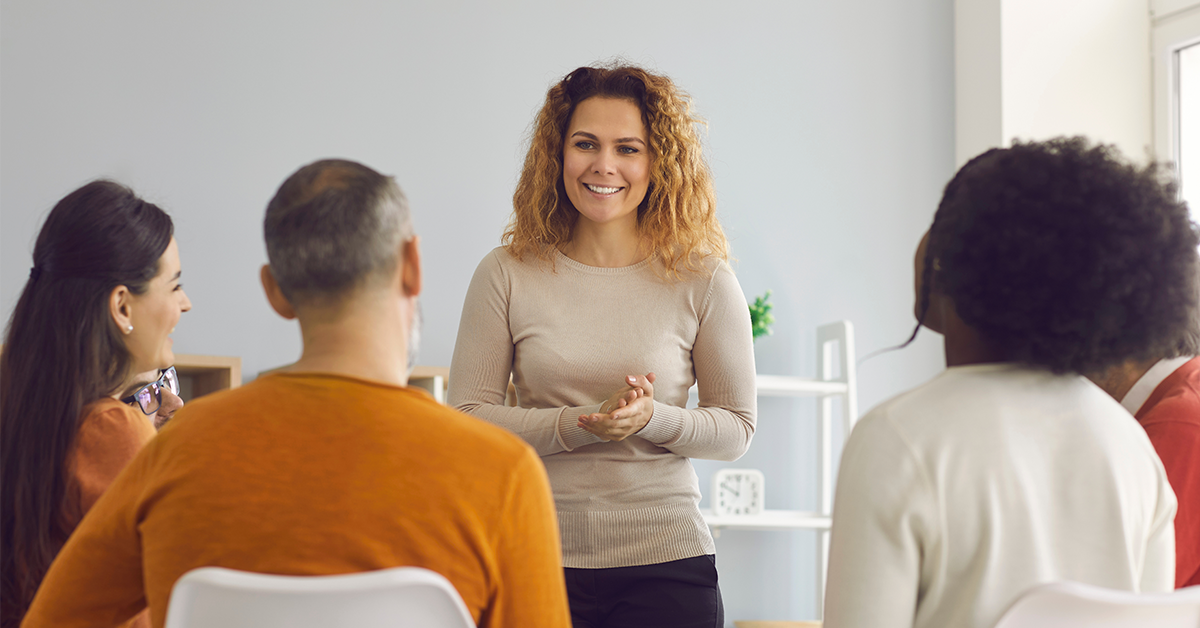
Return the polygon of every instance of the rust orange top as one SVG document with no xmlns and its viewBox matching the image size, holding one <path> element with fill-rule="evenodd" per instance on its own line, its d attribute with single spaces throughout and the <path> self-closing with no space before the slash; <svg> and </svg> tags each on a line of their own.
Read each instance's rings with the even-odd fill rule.
<svg viewBox="0 0 1200 628">
<path fill-rule="evenodd" d="M 182 574 L 202 565 L 280 574 L 338 574 L 401 566 L 421 566 L 442 574 L 454 584 L 480 627 L 570 626 L 555 514 L 544 469 L 534 450 L 512 434 L 436 403 L 424 391 L 335 375 L 279 373 L 262 377 L 248 385 L 191 401 L 134 460 L 91 510 L 52 565 L 23 626 L 115 626 L 148 605 L 153 626 L 164 625 L 171 587 Z"/>
<path fill-rule="evenodd" d="M 139 411 L 115 399 L 105 398 L 86 405 L 75 443 L 67 464 L 67 484 L 62 507 L 63 540 L 72 532 L 86 513 L 142 448 L 155 436 L 156 432 L 150 420 Z"/>
</svg>

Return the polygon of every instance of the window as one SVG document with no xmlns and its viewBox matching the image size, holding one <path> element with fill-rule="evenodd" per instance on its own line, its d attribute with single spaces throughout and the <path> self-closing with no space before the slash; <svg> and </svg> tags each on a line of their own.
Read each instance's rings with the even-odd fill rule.
<svg viewBox="0 0 1200 628">
<path fill-rule="evenodd" d="M 1153 22 L 1154 105 L 1155 151 L 1158 160 L 1172 162 L 1180 182 L 1181 195 L 1192 210 L 1193 219 L 1200 223 L 1200 0 L 1152 0 Z"/>
<path fill-rule="evenodd" d="M 1192 209 L 1194 218 L 1200 213 L 1200 41 L 1178 50 L 1175 54 L 1178 86 L 1177 102 L 1178 126 L 1176 137 L 1178 148 L 1177 165 L 1181 186 L 1182 195 Z"/>
</svg>

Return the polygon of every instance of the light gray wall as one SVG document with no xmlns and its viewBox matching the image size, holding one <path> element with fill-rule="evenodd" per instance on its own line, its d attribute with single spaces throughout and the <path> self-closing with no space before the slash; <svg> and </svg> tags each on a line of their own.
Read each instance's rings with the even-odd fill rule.
<svg viewBox="0 0 1200 628">
<path fill-rule="evenodd" d="M 298 357 L 298 329 L 271 314 L 257 284 L 257 269 L 265 260 L 259 225 L 265 204 L 283 178 L 303 163 L 326 156 L 352 157 L 396 177 L 410 198 L 423 244 L 426 270 L 424 364 L 448 365 L 467 283 L 479 259 L 499 241 L 523 151 L 523 136 L 550 83 L 578 65 L 619 55 L 667 73 L 690 92 L 709 123 L 710 158 L 738 275 L 748 296 L 774 290 L 776 333 L 757 342 L 759 372 L 813 375 L 815 326 L 844 317 L 857 325 L 859 356 L 903 341 L 911 330 L 912 253 L 954 168 L 953 0 L 766 1 L 672 0 L 600 3 L 419 1 L 257 2 L 218 0 L 188 3 L 6 0 L 0 9 L 0 313 L 7 317 L 26 279 L 34 236 L 47 210 L 64 194 L 97 175 L 116 178 L 162 206 L 175 218 L 192 312 L 184 316 L 174 335 L 179 352 L 241 355 L 247 376 Z M 725 532 L 717 542 L 729 620 L 812 617 L 812 535 L 804 532 Z M 740 466 L 761 468 L 767 474 L 769 508 L 815 508 L 811 401 L 763 400 L 759 436 Z M 926 379 L 940 368 L 940 341 L 927 333 L 914 346 L 867 361 L 860 368 L 862 409 Z M 725 465 L 700 461 L 696 466 L 706 491 L 711 471 Z"/>
</svg>

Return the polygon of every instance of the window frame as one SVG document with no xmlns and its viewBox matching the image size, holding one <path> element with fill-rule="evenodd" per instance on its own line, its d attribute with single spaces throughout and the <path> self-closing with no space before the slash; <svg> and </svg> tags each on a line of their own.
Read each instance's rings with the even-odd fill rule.
<svg viewBox="0 0 1200 628">
<path fill-rule="evenodd" d="M 1152 47 L 1154 151 L 1157 160 L 1170 163 L 1176 175 L 1180 175 L 1180 149 L 1178 138 L 1180 117 L 1179 98 L 1179 69 L 1177 52 L 1200 42 L 1200 0 L 1152 0 L 1152 31 L 1151 35 Z"/>
</svg>

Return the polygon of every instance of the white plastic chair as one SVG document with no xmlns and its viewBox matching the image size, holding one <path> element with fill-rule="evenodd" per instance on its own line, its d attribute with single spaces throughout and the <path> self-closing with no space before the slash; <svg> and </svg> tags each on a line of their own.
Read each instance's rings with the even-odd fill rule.
<svg viewBox="0 0 1200 628">
<path fill-rule="evenodd" d="M 1194 586 L 1168 593 L 1137 593 L 1115 590 L 1074 582 L 1055 582 L 1036 586 L 1023 593 L 1002 616 L 994 628 L 1200 628 L 1200 586 Z"/>
<path fill-rule="evenodd" d="M 166 628 L 472 628 L 476 625 L 453 585 L 441 575 L 423 568 L 401 567 L 369 572 L 327 576 L 291 576 L 260 574 L 215 567 L 205 567 L 189 571 L 174 584 L 166 620 Z"/>
</svg>

